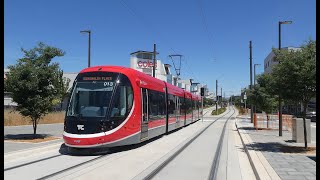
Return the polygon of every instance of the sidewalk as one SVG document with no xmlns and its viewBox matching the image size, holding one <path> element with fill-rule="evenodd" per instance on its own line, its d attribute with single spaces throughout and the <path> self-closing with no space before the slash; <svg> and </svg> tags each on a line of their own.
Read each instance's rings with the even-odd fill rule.
<svg viewBox="0 0 320 180">
<path fill-rule="evenodd" d="M 63 132 L 63 123 L 58 123 L 56 124 L 38 124 L 37 133 L 39 135 L 48 136 L 52 136 L 57 138 L 59 139 L 42 142 L 35 143 L 29 142 L 24 142 L 12 141 L 15 139 L 21 139 L 21 137 L 25 137 L 29 136 L 33 134 L 33 129 L 32 125 L 14 126 L 4 126 L 4 154 L 5 154 L 24 151 L 29 149 L 33 149 L 40 148 L 53 145 L 58 143 L 63 144 L 62 134 Z"/>
<path fill-rule="evenodd" d="M 261 179 L 297 179 L 301 180 L 306 179 L 316 179 L 316 152 L 314 151 L 311 153 L 306 154 L 302 152 L 305 143 L 296 143 L 292 141 L 292 136 L 291 132 L 287 131 L 283 131 L 281 138 L 278 130 L 256 130 L 253 128 L 253 124 L 247 116 L 238 116 L 236 120 L 236 124 L 240 135 L 243 140 L 247 150 L 246 150 L 252 165 L 254 169 L 260 178 Z M 308 143 L 308 147 L 316 147 L 316 143 Z M 293 146 L 301 147 L 301 149 L 297 150 Z"/>
</svg>

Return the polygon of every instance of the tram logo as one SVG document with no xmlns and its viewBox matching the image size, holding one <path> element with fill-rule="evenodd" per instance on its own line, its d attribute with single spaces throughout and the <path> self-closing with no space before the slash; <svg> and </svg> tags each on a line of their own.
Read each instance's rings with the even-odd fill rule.
<svg viewBox="0 0 320 180">
<path fill-rule="evenodd" d="M 84 125 L 77 125 L 78 130 L 84 130 Z"/>
</svg>

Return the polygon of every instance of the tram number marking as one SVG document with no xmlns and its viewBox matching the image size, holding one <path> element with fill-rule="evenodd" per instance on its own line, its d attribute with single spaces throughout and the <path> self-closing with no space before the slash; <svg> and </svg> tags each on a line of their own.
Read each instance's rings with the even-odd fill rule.
<svg viewBox="0 0 320 180">
<path fill-rule="evenodd" d="M 78 130 L 84 130 L 84 125 L 77 125 Z"/>
<path fill-rule="evenodd" d="M 110 87 L 114 86 L 114 82 L 104 82 L 104 86 L 106 86 Z"/>
</svg>

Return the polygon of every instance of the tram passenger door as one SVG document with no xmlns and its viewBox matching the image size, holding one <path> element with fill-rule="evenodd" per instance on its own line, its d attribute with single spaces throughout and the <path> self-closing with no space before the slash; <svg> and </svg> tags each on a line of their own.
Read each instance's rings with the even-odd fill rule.
<svg viewBox="0 0 320 180">
<path fill-rule="evenodd" d="M 148 138 L 148 122 L 149 118 L 148 109 L 148 94 L 147 89 L 142 88 L 141 90 L 142 102 L 142 112 L 141 129 L 141 141 L 147 140 Z"/>
</svg>

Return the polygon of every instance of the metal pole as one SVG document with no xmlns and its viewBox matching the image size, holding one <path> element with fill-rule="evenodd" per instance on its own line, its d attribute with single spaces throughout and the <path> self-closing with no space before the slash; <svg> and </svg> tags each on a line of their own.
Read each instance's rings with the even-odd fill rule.
<svg viewBox="0 0 320 180">
<path fill-rule="evenodd" d="M 88 44 L 89 42 L 88 51 L 88 67 L 90 67 L 91 62 L 90 57 L 91 59 L 91 53 L 90 55 L 91 51 L 91 31 L 88 31 L 89 35 L 89 37 Z"/>
<path fill-rule="evenodd" d="M 201 97 L 202 99 L 202 123 L 203 121 L 203 97 Z"/>
<path fill-rule="evenodd" d="M 156 44 L 154 44 L 153 58 L 153 77 L 155 77 L 155 73 L 156 63 Z"/>
<path fill-rule="evenodd" d="M 249 46 L 250 50 L 250 89 L 252 92 L 252 41 L 250 41 L 250 48 Z M 251 100 L 251 104 L 250 102 L 251 106 L 250 110 L 251 118 L 251 123 L 253 123 L 253 104 Z"/>
<path fill-rule="evenodd" d="M 221 90 L 221 97 L 220 106 L 222 109 L 222 87 Z"/>
<path fill-rule="evenodd" d="M 216 112 L 218 116 L 217 110 L 219 108 L 217 107 L 218 103 L 218 80 L 216 80 Z"/>
<path fill-rule="evenodd" d="M 278 96 L 279 100 L 279 136 L 282 136 L 282 106 L 280 94 L 279 92 L 279 98 Z M 279 22 L 279 50 L 281 50 L 281 22 Z M 279 59 L 279 63 L 280 65 L 280 61 Z"/>
</svg>

